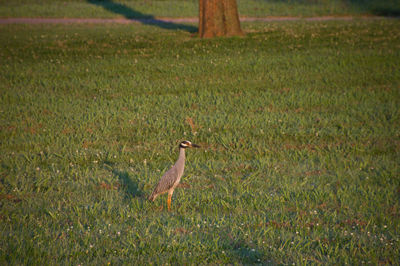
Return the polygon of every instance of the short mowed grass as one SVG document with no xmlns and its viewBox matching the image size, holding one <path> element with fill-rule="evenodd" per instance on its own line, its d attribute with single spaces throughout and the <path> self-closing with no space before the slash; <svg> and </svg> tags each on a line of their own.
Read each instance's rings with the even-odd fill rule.
<svg viewBox="0 0 400 266">
<path fill-rule="evenodd" d="M 0 264 L 7 264 L 199 264 L 346 264 L 397 264 L 400 256 L 400 156 L 400 22 L 396 19 L 352 20 L 354 21 L 255 23 L 241 25 L 248 34 L 241 38 L 199 39 L 188 32 L 162 29 L 156 26 L 133 25 L 0 25 Z M 178 142 L 185 139 L 201 144 L 202 149 L 188 150 L 183 185 L 174 192 L 172 212 L 167 212 L 165 194 L 152 203 L 146 199 L 164 171 L 173 164 L 178 155 Z"/>
<path fill-rule="evenodd" d="M 0 17 L 55 17 L 84 18 L 88 17 L 105 18 L 147 18 L 155 16 L 158 17 L 198 17 L 199 0 L 11 0 L 0 0 Z M 335 15 L 369 15 L 400 16 L 400 0 L 290 0 L 236 0 L 238 7 L 239 15 L 246 17 L 287 16 L 302 16 L 300 17 Z"/>
</svg>

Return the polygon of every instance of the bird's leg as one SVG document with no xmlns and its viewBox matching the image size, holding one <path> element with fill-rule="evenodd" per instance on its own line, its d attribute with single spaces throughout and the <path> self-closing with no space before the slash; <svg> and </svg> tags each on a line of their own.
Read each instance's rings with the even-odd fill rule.
<svg viewBox="0 0 400 266">
<path fill-rule="evenodd" d="M 168 192 L 168 200 L 167 201 L 168 211 L 171 211 L 171 200 L 173 192 L 171 193 L 172 192 Z"/>
<path fill-rule="evenodd" d="M 168 207 L 168 211 L 171 211 L 171 196 L 172 195 L 168 194 L 168 198 L 167 203 Z"/>
</svg>

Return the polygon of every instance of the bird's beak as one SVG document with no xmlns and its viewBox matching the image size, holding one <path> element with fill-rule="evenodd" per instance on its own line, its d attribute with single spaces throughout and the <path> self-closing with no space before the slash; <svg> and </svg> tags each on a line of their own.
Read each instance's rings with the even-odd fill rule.
<svg viewBox="0 0 400 266">
<path fill-rule="evenodd" d="M 192 142 L 191 147 L 198 148 L 200 148 L 200 146 L 196 144 L 193 144 Z"/>
</svg>

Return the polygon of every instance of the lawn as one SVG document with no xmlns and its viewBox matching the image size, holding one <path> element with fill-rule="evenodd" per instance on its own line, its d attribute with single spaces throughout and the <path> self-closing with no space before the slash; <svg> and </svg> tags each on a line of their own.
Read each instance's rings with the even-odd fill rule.
<svg viewBox="0 0 400 266">
<path fill-rule="evenodd" d="M 190 32 L 140 24 L 122 25 L 0 25 L 0 244 L 0 264 L 196 264 L 200 263 L 221 264 L 346 264 L 397 264 L 400 256 L 400 110 L 400 21 L 396 19 L 370 19 L 372 20 L 256 23 L 242 24 L 247 37 L 204 40 L 192 36 Z M 185 138 L 199 144 L 204 148 L 188 151 L 183 186 L 174 192 L 172 213 L 166 211 L 166 194 L 152 203 L 146 200 L 162 174 L 177 159 L 179 142 Z"/>
<path fill-rule="evenodd" d="M 129 18 L 147 18 L 155 16 L 160 17 L 198 17 L 198 0 L 83 0 L 0 0 L 0 17 L 76 17 L 83 18 L 87 17 L 106 18 L 126 17 Z M 400 16 L 400 0 L 286 0 L 237 0 L 240 15 L 249 17 L 282 16 L 304 16 L 349 15 L 369 15 Z"/>
</svg>

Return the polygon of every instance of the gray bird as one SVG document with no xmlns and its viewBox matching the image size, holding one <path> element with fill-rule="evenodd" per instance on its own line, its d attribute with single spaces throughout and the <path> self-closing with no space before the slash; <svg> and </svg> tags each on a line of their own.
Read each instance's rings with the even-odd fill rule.
<svg viewBox="0 0 400 266">
<path fill-rule="evenodd" d="M 153 202 L 159 195 L 168 192 L 168 201 L 167 199 L 168 211 L 172 210 L 171 209 L 171 200 L 174 190 L 179 184 L 184 171 L 185 159 L 185 149 L 193 147 L 197 148 L 201 146 L 194 144 L 189 141 L 182 141 L 179 145 L 179 157 L 175 164 L 162 176 L 158 184 L 148 199 Z"/>
</svg>

